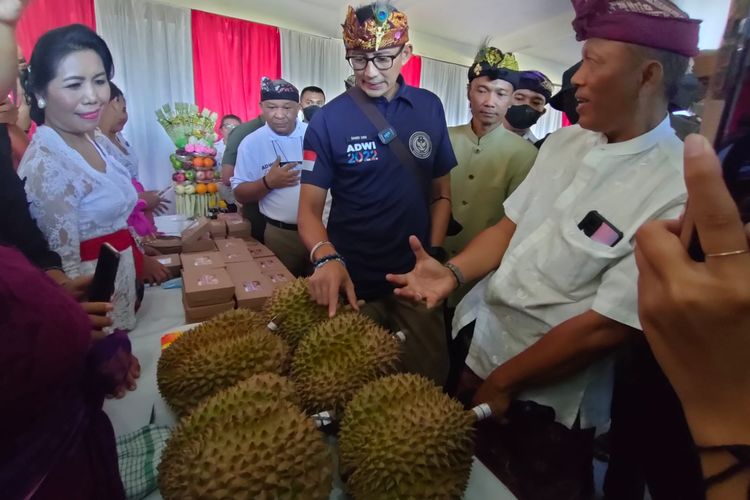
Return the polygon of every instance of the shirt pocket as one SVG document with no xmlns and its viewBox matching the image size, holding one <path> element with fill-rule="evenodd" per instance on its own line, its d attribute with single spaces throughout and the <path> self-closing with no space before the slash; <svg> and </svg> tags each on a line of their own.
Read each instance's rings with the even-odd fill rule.
<svg viewBox="0 0 750 500">
<path fill-rule="evenodd" d="M 535 261 L 539 279 L 561 294 L 575 300 L 591 295 L 591 290 L 596 288 L 599 278 L 608 267 L 632 250 L 628 241 L 624 238 L 613 247 L 610 247 L 592 240 L 579 229 L 575 221 L 568 219 L 554 226 L 548 241 L 541 245 Z"/>
</svg>

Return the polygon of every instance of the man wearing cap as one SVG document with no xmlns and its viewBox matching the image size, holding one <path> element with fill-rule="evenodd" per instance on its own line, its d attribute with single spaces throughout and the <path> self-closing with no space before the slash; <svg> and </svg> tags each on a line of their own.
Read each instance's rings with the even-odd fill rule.
<svg viewBox="0 0 750 500">
<path fill-rule="evenodd" d="M 516 87 L 513 93 L 511 105 L 503 120 L 505 128 L 518 135 L 532 144 L 536 144 L 539 140 L 530 129 L 546 112 L 545 106 L 552 96 L 553 87 L 551 81 L 542 73 L 538 71 L 525 71 L 520 73 Z"/>
<path fill-rule="evenodd" d="M 449 139 L 443 108 L 437 96 L 425 90 L 407 86 L 399 72 L 412 53 L 406 15 L 387 2 L 378 2 L 356 9 L 349 7 L 343 30 L 346 56 L 356 75 L 355 86 L 326 105 L 309 126 L 305 139 L 305 155 L 299 213 L 300 235 L 308 248 L 316 269 L 310 281 L 311 296 L 320 304 L 328 305 L 330 314 L 335 314 L 340 291 L 355 308 L 359 298 L 367 302 L 362 310 L 388 329 L 405 331 L 406 339 L 401 360 L 405 370 L 425 375 L 442 386 L 448 371 L 447 341 L 441 313 L 397 298 L 385 277 L 388 272 L 405 272 L 413 267 L 415 261 L 407 240 L 412 233 L 428 248 L 442 246 L 450 215 L 450 170 L 457 164 Z M 330 187 L 333 203 L 327 230 L 320 222 L 326 191 Z M 388 126 L 377 126 L 374 122 L 379 114 Z"/>
<path fill-rule="evenodd" d="M 537 151 L 531 144 L 502 126 L 503 118 L 510 105 L 519 76 L 517 63 L 513 55 L 488 46 L 480 49 L 468 74 L 467 95 L 472 115 L 471 121 L 467 124 L 449 128 L 449 136 L 459 164 L 451 173 L 452 212 L 454 217 L 464 228 L 458 234 L 446 238 L 445 247 L 448 257 L 453 257 L 462 251 L 469 242 L 483 230 L 498 223 L 504 216 L 503 202 L 523 181 L 536 159 Z M 450 304 L 453 308 L 476 282 L 463 285 L 451 297 Z"/>
<path fill-rule="evenodd" d="M 436 304 L 466 280 L 485 277 L 458 305 L 453 324 L 454 334 L 463 329 L 473 330 L 473 339 L 461 383 L 462 395 L 473 404 L 489 402 L 495 416 L 506 419 L 502 426 L 492 422 L 480 425 L 477 453 L 520 498 L 586 498 L 591 492 L 592 443 L 595 428 L 608 423 L 612 386 L 611 352 L 640 328 L 636 300 L 637 271 L 633 253 L 635 231 L 647 220 L 677 218 L 687 197 L 682 176 L 682 145 L 669 125 L 668 102 L 697 48 L 699 24 L 667 0 L 572 0 L 577 16 L 573 24 L 579 40 L 585 40 L 582 66 L 573 77 L 578 102 L 579 126 L 567 127 L 550 135 L 528 176 L 505 203 L 506 216 L 496 225 L 484 231 L 445 266 L 427 256 L 414 238 L 411 242 L 418 260 L 414 270 L 406 275 L 390 276 L 398 295 Z"/>
<path fill-rule="evenodd" d="M 239 146 L 236 168 L 231 183 L 236 199 L 241 203 L 257 202 L 266 222 L 264 237 L 265 244 L 271 249 L 293 275 L 298 276 L 309 274 L 309 264 L 306 250 L 299 237 L 296 223 L 300 189 L 299 182 L 303 140 L 308 125 L 296 119 L 300 108 L 298 90 L 291 84 L 283 80 L 271 80 L 263 77 L 261 87 L 261 107 L 265 125 L 246 137 Z"/>
</svg>

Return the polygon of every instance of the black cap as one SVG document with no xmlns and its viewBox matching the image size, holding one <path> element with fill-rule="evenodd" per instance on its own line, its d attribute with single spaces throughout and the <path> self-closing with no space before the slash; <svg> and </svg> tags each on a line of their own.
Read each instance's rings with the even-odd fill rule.
<svg viewBox="0 0 750 500">
<path fill-rule="evenodd" d="M 582 64 L 582 60 L 569 68 L 563 73 L 562 84 L 562 89 L 549 99 L 549 103 L 555 110 L 564 111 L 563 102 L 564 96 L 570 92 L 575 91 L 576 87 L 571 81 L 573 76 L 580 68 Z"/>
</svg>

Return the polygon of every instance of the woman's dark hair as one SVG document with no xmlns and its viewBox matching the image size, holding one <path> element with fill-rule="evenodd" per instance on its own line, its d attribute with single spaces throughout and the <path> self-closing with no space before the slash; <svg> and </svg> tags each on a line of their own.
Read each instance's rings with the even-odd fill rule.
<svg viewBox="0 0 750 500">
<path fill-rule="evenodd" d="M 124 95 L 121 89 L 115 84 L 111 81 L 109 82 L 110 90 L 110 102 L 116 99 L 124 96 Z"/>
<path fill-rule="evenodd" d="M 100 56 L 109 81 L 114 75 L 114 67 L 112 55 L 105 41 L 91 29 L 81 24 L 74 24 L 48 31 L 37 41 L 32 54 L 29 65 L 22 76 L 22 83 L 30 109 L 31 118 L 39 125 L 44 123 L 44 110 L 39 108 L 36 95 L 46 95 L 46 89 L 50 81 L 56 78 L 59 62 L 70 53 L 82 50 L 92 50 Z"/>
</svg>

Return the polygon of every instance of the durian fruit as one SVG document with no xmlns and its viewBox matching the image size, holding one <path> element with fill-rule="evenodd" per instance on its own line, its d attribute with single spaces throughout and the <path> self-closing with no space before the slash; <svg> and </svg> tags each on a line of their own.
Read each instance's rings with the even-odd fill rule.
<svg viewBox="0 0 750 500">
<path fill-rule="evenodd" d="M 309 295 L 308 286 L 308 279 L 299 278 L 286 285 L 275 290 L 264 306 L 263 313 L 267 322 L 272 322 L 277 327 L 274 331 L 287 341 L 291 348 L 295 349 L 300 340 L 307 334 L 310 329 L 319 323 L 328 319 L 328 309 L 315 303 Z"/>
<path fill-rule="evenodd" d="M 474 413 L 465 411 L 460 403 L 445 394 L 426 377 L 410 374 L 398 374 L 385 377 L 370 383 L 360 390 L 347 406 L 339 435 L 341 474 L 347 481 L 347 488 L 356 500 L 397 498 L 460 499 L 465 489 L 470 475 L 473 450 L 473 425 L 476 419 Z"/>
<path fill-rule="evenodd" d="M 224 339 L 244 334 L 265 324 L 262 316 L 258 313 L 244 308 L 228 311 L 220 314 L 207 321 L 200 324 L 179 337 L 169 346 L 169 350 L 177 347 L 178 350 L 185 349 L 193 349 L 196 344 L 204 345 L 209 342 L 220 339 Z"/>
<path fill-rule="evenodd" d="M 306 408 L 311 413 L 332 410 L 338 415 L 342 414 L 345 406 L 365 384 L 394 371 L 401 349 L 399 340 L 366 316 L 353 312 L 339 314 L 333 318 L 317 325 L 300 341 L 293 357 L 291 373 Z"/>
<path fill-rule="evenodd" d="M 281 374 L 286 373 L 289 363 L 289 349 L 285 342 L 261 325 L 246 331 L 245 326 L 237 325 L 235 330 L 218 330 L 214 324 L 204 324 L 181 337 L 163 352 L 157 365 L 157 379 L 159 391 L 170 406 L 179 416 L 184 416 L 202 400 L 255 374 L 266 372 Z"/>
<path fill-rule="evenodd" d="M 168 441 L 159 466 L 159 488 L 164 499 L 274 499 L 281 498 L 328 499 L 332 485 L 332 468 L 328 450 L 312 420 L 303 414 L 294 403 L 296 398 L 292 384 L 287 379 L 271 374 L 263 374 L 254 376 L 218 393 L 205 401 L 179 424 Z"/>
</svg>

